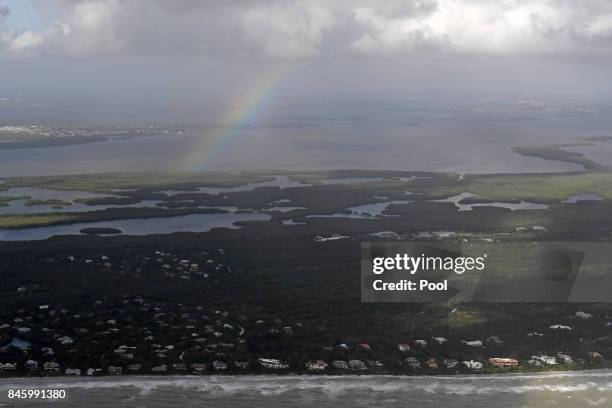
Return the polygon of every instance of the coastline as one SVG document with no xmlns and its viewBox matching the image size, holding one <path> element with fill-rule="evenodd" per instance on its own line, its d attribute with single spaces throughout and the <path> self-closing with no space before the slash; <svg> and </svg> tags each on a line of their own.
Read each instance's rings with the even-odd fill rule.
<svg viewBox="0 0 612 408">
<path fill-rule="evenodd" d="M 464 377 L 491 378 L 525 376 L 569 376 L 578 374 L 586 376 L 596 376 L 600 372 L 607 372 L 607 376 L 612 377 L 612 364 L 600 364 L 596 367 L 543 367 L 538 369 L 523 367 L 516 369 L 484 369 L 479 371 L 473 370 L 439 370 L 435 372 L 426 369 L 409 371 L 395 372 L 382 370 L 375 372 L 371 371 L 331 372 L 324 373 L 318 372 L 309 372 L 305 370 L 297 371 L 288 370 L 276 372 L 272 371 L 258 371 L 252 370 L 240 372 L 232 371 L 227 372 L 210 370 L 200 373 L 130 373 L 118 375 L 105 374 L 87 375 L 69 375 L 63 374 L 41 375 L 0 375 L 0 383 L 11 380 L 54 379 L 127 379 L 134 379 L 211 378 L 259 378 L 268 376 L 272 377 L 303 378 L 349 378 L 353 377 L 366 378 L 370 377 L 407 378 L 459 378 Z"/>
</svg>

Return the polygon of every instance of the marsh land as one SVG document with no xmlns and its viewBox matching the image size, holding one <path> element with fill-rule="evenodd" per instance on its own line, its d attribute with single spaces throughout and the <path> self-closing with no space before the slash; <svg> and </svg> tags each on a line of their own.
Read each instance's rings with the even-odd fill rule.
<svg viewBox="0 0 612 408">
<path fill-rule="evenodd" d="M 612 171 L 602 167 L 566 173 L 498 174 L 466 174 L 435 172 L 347 170 L 308 172 L 195 173 L 116 173 L 3 178 L 0 194 L 7 205 L 0 208 L 1 297 L 0 304 L 0 357 L 5 375 L 71 375 L 233 372 L 387 373 L 421 374 L 558 370 L 605 367 L 612 352 L 612 310 L 608 303 L 514 304 L 495 303 L 369 304 L 360 302 L 360 242 L 413 240 L 482 242 L 611 241 Z M 502 357 L 519 362 L 509 369 L 491 365 L 489 359 Z M 22 213 L 10 208 L 28 208 Z"/>
</svg>

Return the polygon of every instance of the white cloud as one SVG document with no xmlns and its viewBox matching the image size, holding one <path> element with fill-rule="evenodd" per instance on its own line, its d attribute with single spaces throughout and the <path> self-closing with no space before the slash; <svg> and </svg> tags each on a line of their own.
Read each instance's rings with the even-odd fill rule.
<svg viewBox="0 0 612 408">
<path fill-rule="evenodd" d="M 510 55 L 522 54 L 555 55 L 593 54 L 606 57 L 612 52 L 612 3 L 608 0 L 384 0 L 314 0 L 306 2 L 271 0 L 256 0 L 242 3 L 216 0 L 156 0 L 54 0 L 60 17 L 46 29 L 18 31 L 10 26 L 10 16 L 3 18 L 4 23 L 0 27 L 0 53 L 7 55 L 47 55 L 75 57 L 110 54 L 174 56 L 179 55 L 234 57 L 284 58 L 288 59 L 357 54 L 362 56 L 397 55 L 424 52 L 459 54 Z M 7 15 L 9 10 L 0 7 L 0 15 Z"/>
<path fill-rule="evenodd" d="M 305 2 L 292 7 L 288 3 L 259 6 L 246 12 L 244 16 L 244 30 L 248 36 L 255 39 L 258 46 L 264 55 L 272 57 L 287 57 L 304 58 L 316 56 L 323 38 L 324 32 L 332 27 L 336 21 L 330 10 L 323 7 L 316 6 L 312 3 Z"/>
<path fill-rule="evenodd" d="M 38 46 L 44 41 L 42 35 L 30 31 L 26 31 L 14 37 L 10 42 L 9 47 L 9 52 L 19 53 L 26 52 L 34 47 Z"/>
<path fill-rule="evenodd" d="M 482 1 L 473 0 L 437 0 L 436 5 L 424 13 L 390 16 L 382 10 L 370 7 L 358 8 L 354 10 L 355 21 L 362 26 L 364 33 L 349 45 L 353 50 L 363 53 L 388 52 L 408 52 L 425 49 L 464 54 L 556 54 L 583 51 L 585 46 L 590 47 L 598 44 L 591 43 L 596 33 L 607 39 L 612 38 L 612 11 L 609 2 L 585 0 L 578 2 L 558 0 L 521 1 L 517 0 Z"/>
</svg>

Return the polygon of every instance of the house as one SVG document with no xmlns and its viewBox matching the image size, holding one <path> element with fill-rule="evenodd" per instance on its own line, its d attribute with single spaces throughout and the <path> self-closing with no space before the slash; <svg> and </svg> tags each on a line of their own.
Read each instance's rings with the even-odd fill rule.
<svg viewBox="0 0 612 408">
<path fill-rule="evenodd" d="M 67 336 L 63 336 L 58 339 L 58 342 L 63 345 L 70 345 L 74 343 L 74 341 L 71 337 Z"/>
<path fill-rule="evenodd" d="M 557 324 L 549 326 L 550 329 L 555 330 L 565 330 L 569 331 L 572 330 L 570 326 L 563 325 Z"/>
<path fill-rule="evenodd" d="M 380 369 L 384 368 L 384 364 L 380 361 L 376 360 L 369 360 L 368 359 L 367 364 L 370 368 L 379 369 Z"/>
<path fill-rule="evenodd" d="M 45 362 L 43 365 L 44 372 L 45 371 L 50 372 L 54 372 L 59 373 L 60 366 L 59 363 L 55 362 Z"/>
<path fill-rule="evenodd" d="M 496 336 L 491 336 L 486 339 L 486 343 L 497 344 L 502 344 L 503 342 L 503 341 L 500 337 Z"/>
<path fill-rule="evenodd" d="M 16 371 L 17 367 L 17 363 L 0 363 L 0 371 Z"/>
<path fill-rule="evenodd" d="M 93 376 L 97 374 L 101 374 L 102 373 L 102 369 L 100 368 L 88 368 L 86 371 L 86 375 L 89 376 Z"/>
<path fill-rule="evenodd" d="M 573 360 L 571 356 L 566 354 L 561 353 L 557 353 L 556 358 L 563 364 L 572 364 L 573 362 Z"/>
<path fill-rule="evenodd" d="M 75 368 L 66 368 L 64 374 L 68 376 L 80 376 L 81 374 L 81 369 Z"/>
<path fill-rule="evenodd" d="M 426 363 L 428 368 L 433 369 L 438 369 L 439 367 L 437 362 L 435 358 L 429 358 Z"/>
<path fill-rule="evenodd" d="M 321 360 L 311 360 L 306 363 L 306 366 L 307 370 L 312 371 L 324 371 L 327 367 L 328 365 L 325 361 Z"/>
<path fill-rule="evenodd" d="M 33 371 L 38 370 L 39 367 L 39 363 L 36 361 L 29 359 L 31 360 L 27 360 L 24 364 L 24 368 L 29 371 Z"/>
<path fill-rule="evenodd" d="M 532 358 L 531 359 L 539 361 L 544 365 L 557 365 L 556 357 L 552 356 L 542 355 L 534 355 L 530 357 Z"/>
<path fill-rule="evenodd" d="M 498 368 L 514 368 L 516 367 L 520 364 L 517 360 L 509 358 L 490 358 L 488 361 L 491 366 Z"/>
<path fill-rule="evenodd" d="M 276 359 L 266 358 L 258 358 L 257 361 L 262 368 L 271 369 L 285 369 L 289 368 L 289 364 L 280 360 Z"/>
<path fill-rule="evenodd" d="M 123 368 L 120 366 L 115 366 L 111 365 L 109 366 L 108 367 L 108 374 L 111 375 L 121 375 L 122 373 Z"/>
<path fill-rule="evenodd" d="M 456 367 L 459 363 L 459 361 L 454 359 L 445 359 L 444 361 L 444 365 L 448 368 L 452 368 Z"/>
<path fill-rule="evenodd" d="M 348 366 L 351 370 L 358 371 L 366 370 L 367 369 L 366 365 L 363 361 L 359 360 L 349 360 L 348 365 Z"/>
<path fill-rule="evenodd" d="M 234 361 L 234 366 L 239 369 L 248 369 L 250 365 L 251 364 L 247 361 Z"/>
<path fill-rule="evenodd" d="M 398 350 L 403 353 L 406 352 L 410 351 L 410 347 L 409 344 L 404 343 L 400 343 L 399 345 L 398 343 Z"/>
<path fill-rule="evenodd" d="M 539 360 L 535 359 L 532 358 L 527 361 L 527 364 L 532 367 L 540 367 L 544 364 Z"/>
<path fill-rule="evenodd" d="M 471 360 L 469 361 L 463 361 L 462 364 L 467 368 L 471 370 L 480 370 L 483 368 L 483 364 L 480 362 Z"/>
<path fill-rule="evenodd" d="M 340 360 L 335 360 L 331 362 L 332 367 L 335 369 L 342 370 L 346 370 L 348 369 L 348 365 L 346 361 Z"/>
<path fill-rule="evenodd" d="M 54 354 L 54 350 L 52 348 L 48 347 L 42 347 L 41 350 L 44 354 L 46 356 L 53 356 Z"/>
<path fill-rule="evenodd" d="M 358 349 L 359 349 L 366 352 L 370 352 L 371 350 L 371 348 L 369 344 L 365 343 L 362 343 L 357 345 Z"/>
<path fill-rule="evenodd" d="M 219 360 L 215 360 L 212 365 L 213 369 L 219 371 L 226 370 L 228 367 L 227 363 L 224 362 Z"/>
<path fill-rule="evenodd" d="M 598 352 L 589 352 L 587 356 L 588 356 L 588 358 L 589 362 L 594 363 L 599 363 L 603 361 L 603 356 Z"/>
<path fill-rule="evenodd" d="M 414 357 L 407 357 L 404 361 L 405 363 L 409 368 L 416 369 L 420 368 L 421 366 L 420 362 Z"/>
</svg>

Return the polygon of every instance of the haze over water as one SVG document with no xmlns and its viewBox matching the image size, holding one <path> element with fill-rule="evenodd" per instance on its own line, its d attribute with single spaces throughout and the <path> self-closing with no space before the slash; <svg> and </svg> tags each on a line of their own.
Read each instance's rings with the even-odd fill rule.
<svg viewBox="0 0 612 408">
<path fill-rule="evenodd" d="M 197 128 L 179 134 L 139 137 L 68 146 L 0 150 L 0 176 L 63 174 L 114 171 L 170 171 L 313 170 L 346 168 L 445 171 L 476 173 L 563 171 L 580 170 L 581 166 L 518 155 L 511 150 L 515 146 L 573 143 L 586 136 L 602 136 L 612 123 L 612 117 L 606 112 L 595 114 L 578 113 L 579 106 L 568 107 L 562 112 L 526 109 L 512 102 L 503 106 L 493 103 L 444 105 L 440 102 L 392 102 L 386 103 L 370 101 L 359 103 L 345 103 L 337 102 L 319 106 L 301 105 L 266 110 L 246 125 L 233 129 L 219 141 L 212 140 L 215 131 L 213 125 L 220 119 L 211 113 L 185 121 Z M 107 123 L 127 122 L 113 116 L 96 120 L 94 125 L 77 118 L 86 116 L 79 107 L 61 105 L 44 110 L 55 120 L 18 120 L 18 124 L 77 123 L 92 126 Z M 130 123 L 171 123 L 172 118 L 144 109 Z M 26 117 L 31 105 L 24 102 L 13 106 L 13 114 L 17 117 Z M 584 149 L 589 157 L 595 151 L 601 156 L 601 146 Z M 41 117 L 34 109 L 32 117 Z"/>
</svg>

